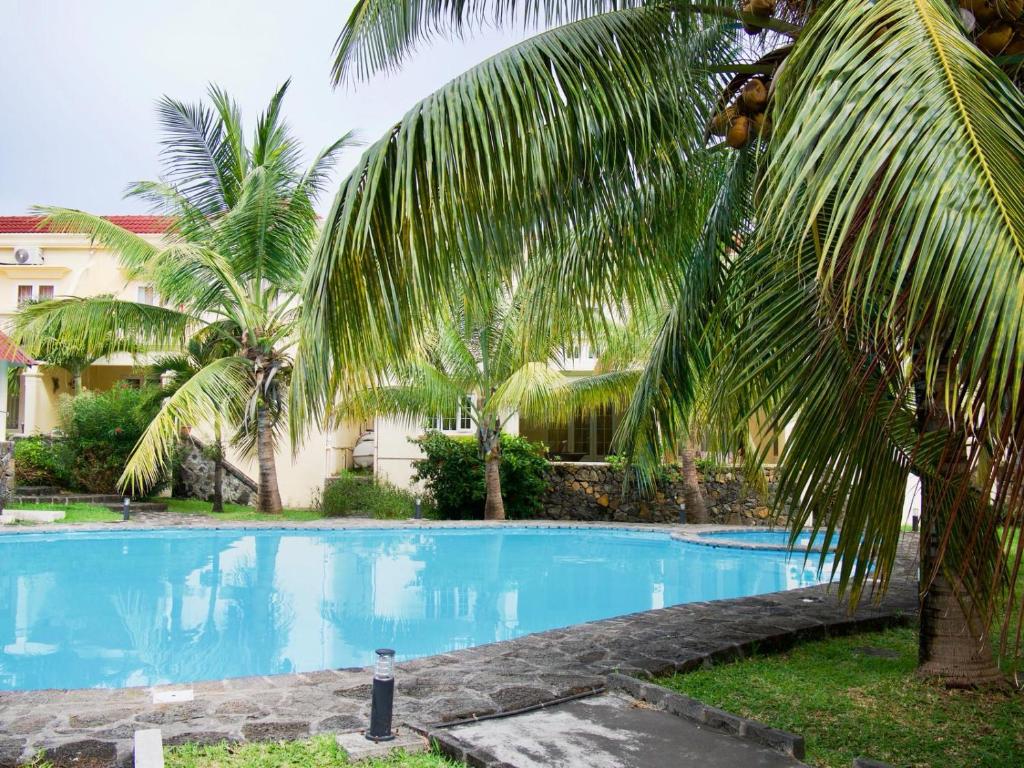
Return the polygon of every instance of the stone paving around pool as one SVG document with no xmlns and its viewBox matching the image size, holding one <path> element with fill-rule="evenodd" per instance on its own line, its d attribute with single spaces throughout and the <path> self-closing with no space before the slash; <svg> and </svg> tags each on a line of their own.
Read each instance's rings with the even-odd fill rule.
<svg viewBox="0 0 1024 768">
<path fill-rule="evenodd" d="M 800 640 L 861 629 L 875 629 L 905 621 L 917 613 L 916 539 L 907 534 L 900 553 L 898 572 L 881 603 L 864 602 L 852 615 L 825 585 L 745 598 L 687 604 L 573 626 L 398 664 L 395 720 L 423 728 L 496 713 L 511 712 L 572 695 L 603 689 L 610 672 L 637 676 L 660 675 L 788 646 Z M 44 750 L 56 766 L 130 765 L 133 731 L 159 726 L 167 743 L 294 739 L 327 732 L 343 732 L 365 727 L 369 719 L 370 669 L 341 669 L 289 675 L 241 678 L 193 684 L 193 700 L 155 704 L 153 688 L 0 692 L 0 768 L 17 765 Z M 297 528 L 448 526 L 452 523 L 356 521 L 291 524 L 229 523 L 183 515 L 182 524 L 228 528 Z M 606 523 L 599 526 L 692 533 L 702 529 L 696 526 L 612 526 Z M 69 529 L 38 526 L 21 532 Z M 150 528 L 140 521 L 115 527 Z M 102 530 L 114 527 L 108 524 L 75 527 Z M 583 524 L 550 524 L 554 527 L 596 527 Z M 167 512 L 155 523 L 169 524 Z"/>
</svg>

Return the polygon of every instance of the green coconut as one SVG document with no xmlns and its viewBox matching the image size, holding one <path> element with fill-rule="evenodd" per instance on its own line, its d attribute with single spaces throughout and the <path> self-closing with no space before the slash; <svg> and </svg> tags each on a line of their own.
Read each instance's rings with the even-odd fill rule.
<svg viewBox="0 0 1024 768">
<path fill-rule="evenodd" d="M 977 44 L 983 51 L 992 56 L 998 55 L 1004 51 L 1010 43 L 1013 37 L 1013 28 L 1008 24 L 1003 22 L 999 22 L 987 28 L 977 39 Z"/>
<path fill-rule="evenodd" d="M 960 6 L 969 10 L 973 13 L 978 24 L 984 25 L 996 19 L 998 15 L 996 7 L 992 0 L 960 0 Z"/>
<path fill-rule="evenodd" d="M 741 100 L 746 114 L 753 115 L 764 111 L 768 102 L 768 90 L 763 81 L 755 78 L 748 81 L 743 87 L 741 93 Z"/>
<path fill-rule="evenodd" d="M 770 136 L 772 127 L 771 122 L 766 113 L 762 112 L 753 116 L 751 119 L 752 123 L 752 130 L 758 135 L 765 138 L 769 138 Z"/>
<path fill-rule="evenodd" d="M 732 122 L 737 115 L 737 110 L 735 106 L 729 106 L 717 114 L 712 118 L 710 130 L 713 135 L 723 137 L 727 135 Z"/>
<path fill-rule="evenodd" d="M 1002 54 L 1010 56 L 1024 55 L 1024 33 L 1019 28 L 1014 37 L 1004 50 Z"/>
<path fill-rule="evenodd" d="M 995 8 L 999 17 L 1008 21 L 1015 21 L 1019 19 L 1024 12 L 1024 0 L 996 0 Z"/>
<path fill-rule="evenodd" d="M 752 122 L 748 117 L 740 115 L 735 118 L 732 122 L 726 137 L 726 143 L 731 147 L 735 149 L 741 149 L 749 143 L 751 136 Z"/>
</svg>

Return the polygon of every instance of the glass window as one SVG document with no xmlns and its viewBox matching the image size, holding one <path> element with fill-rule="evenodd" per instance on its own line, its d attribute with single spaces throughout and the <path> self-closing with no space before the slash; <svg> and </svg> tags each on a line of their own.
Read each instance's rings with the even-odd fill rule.
<svg viewBox="0 0 1024 768">
<path fill-rule="evenodd" d="M 443 431 L 455 431 L 457 420 L 457 412 L 453 414 L 443 415 L 440 420 L 440 429 Z"/>
<path fill-rule="evenodd" d="M 600 410 L 594 414 L 594 419 L 595 427 L 594 431 L 595 435 L 594 455 L 598 457 L 603 457 L 608 455 L 614 431 L 614 413 L 612 408 L 608 407 Z"/>
<path fill-rule="evenodd" d="M 459 430 L 468 430 L 472 429 L 472 421 L 471 417 L 472 403 L 472 396 L 466 396 L 459 413 Z"/>
<path fill-rule="evenodd" d="M 155 304 L 155 292 L 153 286 L 149 285 L 138 286 L 137 293 L 137 299 L 138 303 L 147 304 L 151 305 Z"/>
<path fill-rule="evenodd" d="M 547 426 L 547 444 L 551 455 L 558 456 L 562 456 L 570 452 L 569 441 L 569 427 L 568 423 L 561 423 Z"/>
<path fill-rule="evenodd" d="M 17 288 L 17 300 L 19 305 L 29 301 L 38 300 L 49 300 L 54 298 L 54 285 L 41 285 L 37 286 L 31 285 L 19 285 Z"/>
<path fill-rule="evenodd" d="M 573 443 L 572 452 L 579 454 L 587 454 L 591 453 L 590 436 L 590 426 L 591 420 L 589 414 L 577 414 L 573 420 Z"/>
</svg>

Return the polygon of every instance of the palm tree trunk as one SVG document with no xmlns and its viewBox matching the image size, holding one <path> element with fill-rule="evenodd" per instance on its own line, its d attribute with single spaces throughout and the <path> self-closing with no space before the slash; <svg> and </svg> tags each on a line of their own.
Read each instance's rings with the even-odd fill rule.
<svg viewBox="0 0 1024 768">
<path fill-rule="evenodd" d="M 485 500 L 484 520 L 506 520 L 501 490 L 500 475 L 501 458 L 493 451 L 488 453 L 485 464 L 486 502 Z"/>
<path fill-rule="evenodd" d="M 276 473 L 275 453 L 271 421 L 266 408 L 262 406 L 257 406 L 257 426 L 258 489 L 257 508 L 259 512 L 279 515 L 282 511 L 282 507 Z"/>
<path fill-rule="evenodd" d="M 944 432 L 949 435 L 939 463 L 938 475 L 942 480 L 922 478 L 921 537 L 920 554 L 922 579 L 927 579 L 934 570 L 936 575 L 929 584 L 922 583 L 923 590 L 919 634 L 919 676 L 934 679 L 949 688 L 981 688 L 1001 685 L 1005 681 L 994 659 L 987 629 L 962 582 L 953 572 L 957 564 L 947 563 L 950 567 L 936 569 L 940 555 L 939 548 L 939 534 L 945 527 L 951 495 L 970 481 L 965 441 L 945 408 L 945 365 L 941 362 L 934 392 L 928 393 L 922 373 L 917 374 L 915 387 L 918 409 L 918 427 L 921 434 Z"/>
<path fill-rule="evenodd" d="M 212 500 L 212 512 L 216 513 L 220 513 L 224 511 L 223 506 L 223 464 L 219 457 L 214 459 L 214 484 Z"/>
<path fill-rule="evenodd" d="M 214 427 L 214 484 L 212 502 L 212 512 L 217 513 L 223 512 L 223 445 L 219 422 Z"/>
<path fill-rule="evenodd" d="M 1005 681 L 995 661 L 986 628 L 976 613 L 972 611 L 973 603 L 958 579 L 948 579 L 941 568 L 923 596 L 919 634 L 919 658 L 918 675 L 924 678 L 936 679 L 948 688 L 986 688 L 1003 686 Z M 929 554 L 922 558 L 922 574 L 935 563 L 938 534 L 933 524 L 930 533 L 926 527 L 921 534 L 929 539 L 921 548 Z M 927 494 L 922 494 L 922 518 L 928 520 Z"/>
<path fill-rule="evenodd" d="M 680 451 L 680 459 L 682 471 L 683 495 L 686 508 L 686 521 L 694 523 L 708 523 L 709 519 L 704 498 L 699 482 L 699 477 L 696 467 L 694 451 L 687 446 Z"/>
</svg>

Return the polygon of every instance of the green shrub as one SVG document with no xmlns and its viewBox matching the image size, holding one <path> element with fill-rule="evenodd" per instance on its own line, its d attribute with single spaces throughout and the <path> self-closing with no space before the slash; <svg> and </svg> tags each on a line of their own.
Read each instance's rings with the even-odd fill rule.
<svg viewBox="0 0 1024 768">
<path fill-rule="evenodd" d="M 370 477 L 349 472 L 342 472 L 339 476 L 326 484 L 321 496 L 319 507 L 324 515 L 334 517 L 357 515 L 371 516 L 378 519 L 404 519 L 413 516 L 415 499 L 414 495 L 385 482 L 377 481 Z"/>
<path fill-rule="evenodd" d="M 413 461 L 416 473 L 413 480 L 424 483 L 437 516 L 446 519 L 482 519 L 486 494 L 483 462 L 475 438 L 453 438 L 432 430 L 421 438 L 413 440 L 425 453 L 425 458 Z M 501 485 L 506 515 L 509 519 L 523 519 L 537 516 L 541 510 L 547 485 L 545 475 L 548 463 L 544 457 L 545 447 L 519 436 L 502 435 Z"/>
<path fill-rule="evenodd" d="M 67 472 L 71 486 L 92 493 L 118 493 L 117 482 L 135 445 L 151 421 L 159 405 L 159 400 L 149 388 L 137 389 L 119 385 L 103 393 L 86 392 L 74 397 L 63 397 L 60 408 L 62 454 L 66 456 Z M 156 492 L 159 487 L 145 488 L 140 496 Z"/>
<path fill-rule="evenodd" d="M 29 437 L 15 441 L 14 447 L 15 477 L 16 484 L 22 486 L 48 486 L 67 487 L 71 481 L 67 469 L 67 456 L 61 443 L 45 437 Z"/>
</svg>

